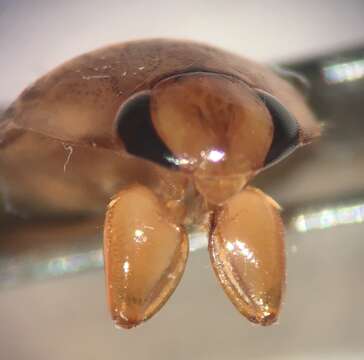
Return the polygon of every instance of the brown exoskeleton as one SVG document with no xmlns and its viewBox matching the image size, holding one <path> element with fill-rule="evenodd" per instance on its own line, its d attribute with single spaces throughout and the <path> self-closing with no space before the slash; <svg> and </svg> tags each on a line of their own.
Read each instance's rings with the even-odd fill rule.
<svg viewBox="0 0 364 360">
<path fill-rule="evenodd" d="M 296 148 L 309 142 L 320 133 L 320 128 L 301 96 L 294 88 L 267 68 L 243 58 L 215 48 L 192 42 L 165 40 L 146 40 L 110 46 L 75 58 L 42 77 L 24 91 L 5 113 L 0 123 L 0 186 L 7 206 L 11 211 L 33 214 L 57 212 L 70 213 L 88 213 L 106 210 L 104 233 L 105 268 L 110 309 L 115 324 L 127 328 L 136 326 L 156 313 L 172 293 L 182 276 L 188 254 L 188 226 L 200 226 L 208 234 L 211 262 L 222 287 L 238 310 L 251 321 L 264 325 L 274 322 L 278 316 L 285 279 L 285 266 L 282 222 L 277 204 L 262 192 L 248 185 L 250 180 L 265 168 L 277 162 Z M 64 162 L 65 150 L 69 150 L 66 167 Z"/>
</svg>

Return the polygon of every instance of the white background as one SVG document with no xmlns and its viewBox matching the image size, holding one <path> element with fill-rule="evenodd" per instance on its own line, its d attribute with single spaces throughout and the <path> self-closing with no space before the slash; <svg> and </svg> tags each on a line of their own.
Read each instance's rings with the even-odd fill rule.
<svg viewBox="0 0 364 360">
<path fill-rule="evenodd" d="M 358 43 L 364 42 L 364 0 L 307 0 L 303 1 L 281 0 L 264 1 L 232 0 L 186 0 L 182 1 L 164 0 L 80 0 L 76 1 L 66 0 L 59 1 L 45 0 L 0 0 L 0 103 L 6 103 L 12 100 L 28 83 L 60 63 L 76 55 L 103 45 L 137 38 L 158 37 L 171 37 L 186 38 L 205 41 L 251 57 L 260 61 L 267 61 L 305 57 Z"/>
</svg>

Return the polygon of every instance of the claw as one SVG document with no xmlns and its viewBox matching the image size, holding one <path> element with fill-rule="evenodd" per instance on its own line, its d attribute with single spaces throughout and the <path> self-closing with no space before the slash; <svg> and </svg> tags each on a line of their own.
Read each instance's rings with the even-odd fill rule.
<svg viewBox="0 0 364 360">
<path fill-rule="evenodd" d="M 239 312 L 253 322 L 263 325 L 268 325 L 276 321 L 280 308 L 285 279 L 285 262 L 283 238 L 283 225 L 275 202 L 259 190 L 249 187 L 244 191 L 227 201 L 220 210 L 215 212 L 209 242 L 209 251 L 213 267 L 221 285 L 228 296 Z"/>
<path fill-rule="evenodd" d="M 110 203 L 106 215 L 104 234 L 104 249 L 106 276 L 110 309 L 115 325 L 125 328 L 131 328 L 148 319 L 160 309 L 170 296 L 178 284 L 184 270 L 188 253 L 188 242 L 184 229 L 169 221 L 167 211 L 164 206 L 154 194 L 146 188 L 141 186 L 136 186 L 120 192 Z"/>
</svg>

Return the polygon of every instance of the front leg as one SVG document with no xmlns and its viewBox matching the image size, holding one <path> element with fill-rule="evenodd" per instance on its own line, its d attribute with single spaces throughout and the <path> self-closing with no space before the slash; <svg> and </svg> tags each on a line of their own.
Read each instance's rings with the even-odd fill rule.
<svg viewBox="0 0 364 360">
<path fill-rule="evenodd" d="M 268 326 L 276 320 L 279 312 L 285 280 L 285 258 L 283 238 L 284 231 L 277 204 L 269 197 L 257 189 L 249 187 L 230 199 L 219 209 L 213 213 L 209 239 L 209 251 L 213 267 L 221 285 L 228 296 L 239 312 L 253 322 Z"/>
<path fill-rule="evenodd" d="M 162 201 L 148 188 L 140 185 L 135 185 L 120 192 L 109 204 L 105 220 L 104 237 L 104 251 L 106 276 L 109 304 L 112 317 L 116 325 L 126 328 L 131 328 L 146 320 L 156 313 L 168 299 L 178 284 L 184 270 L 188 254 L 188 241 L 186 233 L 183 227 L 174 223 L 175 219 L 166 208 Z"/>
</svg>

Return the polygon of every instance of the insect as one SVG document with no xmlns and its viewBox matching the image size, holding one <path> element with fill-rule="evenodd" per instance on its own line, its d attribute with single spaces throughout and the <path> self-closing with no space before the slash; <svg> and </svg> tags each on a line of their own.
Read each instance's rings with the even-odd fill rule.
<svg viewBox="0 0 364 360">
<path fill-rule="evenodd" d="M 278 205 L 271 198 L 248 184 L 256 175 L 319 135 L 320 127 L 299 93 L 288 83 L 266 67 L 236 55 L 199 43 L 161 39 L 137 41 L 106 47 L 75 58 L 45 75 L 25 90 L 3 115 L 0 124 L 0 187 L 4 201 L 9 211 L 30 216 L 49 214 L 97 214 L 105 212 L 104 235 L 104 253 L 107 290 L 111 316 L 117 326 L 131 328 L 150 318 L 160 309 L 174 291 L 184 271 L 189 249 L 189 229 L 203 229 L 208 237 L 211 263 L 222 288 L 240 313 L 254 323 L 269 325 L 278 318 L 285 280 L 284 233 Z"/>
</svg>

